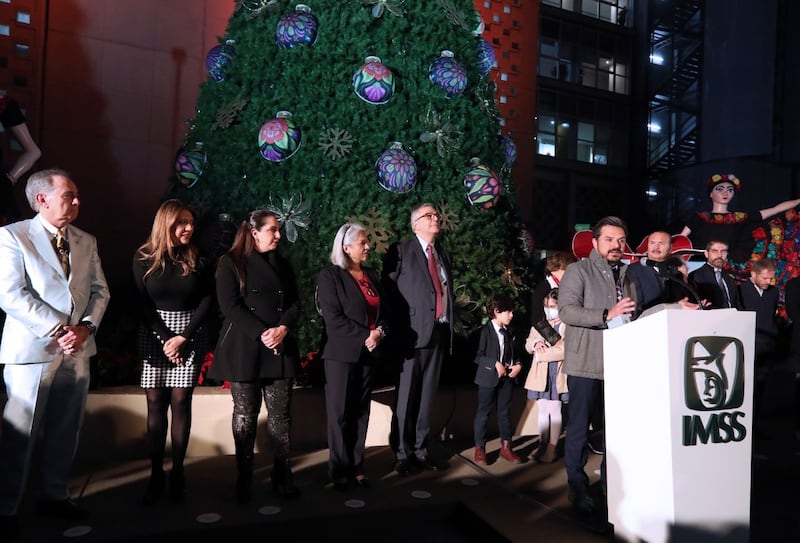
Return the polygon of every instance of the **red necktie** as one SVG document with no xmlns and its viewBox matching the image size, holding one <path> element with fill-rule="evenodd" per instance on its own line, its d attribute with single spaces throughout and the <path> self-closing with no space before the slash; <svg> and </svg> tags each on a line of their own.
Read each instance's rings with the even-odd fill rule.
<svg viewBox="0 0 800 543">
<path fill-rule="evenodd" d="M 436 259 L 435 253 L 431 244 L 427 245 L 428 259 L 428 270 L 434 287 L 436 298 L 436 304 L 435 317 L 438 321 L 443 313 L 443 290 L 439 274 L 438 265 Z"/>
</svg>

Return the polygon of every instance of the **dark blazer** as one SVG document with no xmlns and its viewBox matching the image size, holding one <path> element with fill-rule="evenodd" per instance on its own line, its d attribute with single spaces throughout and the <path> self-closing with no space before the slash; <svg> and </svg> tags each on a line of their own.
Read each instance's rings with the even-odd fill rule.
<svg viewBox="0 0 800 543">
<path fill-rule="evenodd" d="M 784 286 L 785 304 L 785 308 L 787 316 L 791 321 L 791 335 L 789 347 L 792 354 L 796 357 L 800 357 L 800 277 L 795 277 L 786 282 Z"/>
<path fill-rule="evenodd" d="M 364 343 L 370 332 L 367 315 L 367 304 L 362 292 L 347 270 L 333 265 L 320 271 L 318 279 L 318 304 L 323 316 L 325 327 L 325 341 L 321 350 L 323 358 L 344 362 L 358 362 L 364 353 L 375 354 L 367 352 Z M 388 335 L 389 329 L 384 320 L 384 300 L 379 276 L 373 268 L 362 267 L 365 276 L 380 299 L 375 326 L 383 325 Z"/>
<path fill-rule="evenodd" d="M 739 285 L 739 291 L 742 309 L 756 312 L 756 333 L 755 337 L 756 349 L 756 356 L 767 354 L 774 354 L 777 349 L 778 343 L 779 329 L 775 319 L 779 296 L 779 289 L 771 286 L 760 295 L 751 280 Z"/>
<path fill-rule="evenodd" d="M 478 346 L 474 362 L 477 366 L 474 382 L 478 385 L 484 387 L 495 387 L 499 381 L 499 377 L 496 368 L 496 362 L 500 360 L 500 346 L 498 337 L 493 324 L 490 320 L 481 329 Z M 506 349 L 511 349 L 510 354 L 510 364 L 517 363 L 512 339 L 510 345 L 506 345 Z"/>
<path fill-rule="evenodd" d="M 384 290 L 389 299 L 391 334 L 386 338 L 391 340 L 392 345 L 402 349 L 425 347 L 429 344 L 435 324 L 435 293 L 433 284 L 428 271 L 426 256 L 417 237 L 415 236 L 396 243 L 391 246 L 384 258 L 382 271 Z M 450 256 L 439 243 L 435 243 L 439 264 L 444 270 L 448 296 L 446 317 L 452 335 L 455 302 L 453 294 L 452 263 Z"/>
<path fill-rule="evenodd" d="M 246 277 L 244 293 L 240 289 L 238 273 L 229 255 L 225 255 L 219 260 L 216 286 L 218 303 L 224 319 L 208 377 L 212 379 L 247 382 L 262 378 L 294 378 L 299 360 L 299 353 L 293 333 L 296 329 L 299 310 L 297 290 L 294 275 L 287 261 L 272 251 L 268 253 L 254 253 L 248 257 L 246 264 Z M 259 337 L 264 329 L 283 324 L 290 330 L 284 341 L 282 352 L 277 355 L 263 345 Z"/>
<path fill-rule="evenodd" d="M 726 307 L 724 300 L 722 291 L 716 281 L 714 269 L 710 264 L 706 263 L 689 274 L 689 283 L 697 292 L 701 299 L 707 300 L 712 304 L 706 309 L 717 309 Z M 723 271 L 722 276 L 727 286 L 733 308 L 737 309 L 741 308 L 738 289 L 732 278 L 728 274 Z"/>
</svg>

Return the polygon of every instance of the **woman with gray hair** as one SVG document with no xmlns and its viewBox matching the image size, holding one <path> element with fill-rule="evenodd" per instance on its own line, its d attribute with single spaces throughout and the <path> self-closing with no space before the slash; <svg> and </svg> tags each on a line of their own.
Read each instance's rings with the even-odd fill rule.
<svg viewBox="0 0 800 543">
<path fill-rule="evenodd" d="M 318 282 L 318 301 L 325 325 L 325 335 L 321 352 L 324 360 L 328 447 L 329 451 L 329 475 L 336 490 L 346 491 L 351 482 L 364 489 L 371 485 L 364 471 L 364 454 L 374 374 L 378 347 L 386 333 L 379 275 L 374 269 L 363 265 L 369 255 L 370 246 L 363 226 L 356 223 L 347 223 L 340 227 L 335 236 L 330 258 L 332 265 L 320 271 Z"/>
</svg>

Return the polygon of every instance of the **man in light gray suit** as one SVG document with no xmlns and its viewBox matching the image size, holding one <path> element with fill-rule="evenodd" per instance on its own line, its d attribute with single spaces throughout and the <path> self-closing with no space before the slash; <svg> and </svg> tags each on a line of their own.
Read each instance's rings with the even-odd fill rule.
<svg viewBox="0 0 800 543">
<path fill-rule="evenodd" d="M 68 482 L 82 424 L 90 374 L 89 358 L 96 353 L 94 334 L 105 312 L 110 296 L 98 254 L 96 238 L 70 224 L 77 218 L 80 202 L 77 186 L 63 170 L 52 169 L 33 173 L 26 182 L 26 197 L 37 216 L 0 228 L 0 306 L 6 315 L 0 347 L 0 356 L 7 395 L 0 436 L 0 539 L 8 542 L 18 536 L 19 526 L 17 516 L 29 473 L 30 462 L 39 427 L 43 425 L 36 510 L 38 514 L 74 520 L 86 518 L 89 514 L 69 499 Z"/>
</svg>

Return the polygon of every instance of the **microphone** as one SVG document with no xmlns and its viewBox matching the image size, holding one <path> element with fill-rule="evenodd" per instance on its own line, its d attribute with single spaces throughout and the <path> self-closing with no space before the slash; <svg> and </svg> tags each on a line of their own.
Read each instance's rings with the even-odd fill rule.
<svg viewBox="0 0 800 543">
<path fill-rule="evenodd" d="M 699 309 L 704 310 L 705 308 L 703 305 L 700 297 L 694 288 L 680 278 L 681 275 L 677 268 L 669 265 L 662 275 L 666 281 L 669 281 L 681 287 L 691 294 L 697 304 Z"/>
</svg>

